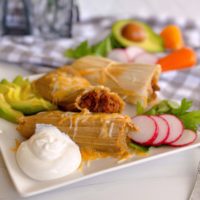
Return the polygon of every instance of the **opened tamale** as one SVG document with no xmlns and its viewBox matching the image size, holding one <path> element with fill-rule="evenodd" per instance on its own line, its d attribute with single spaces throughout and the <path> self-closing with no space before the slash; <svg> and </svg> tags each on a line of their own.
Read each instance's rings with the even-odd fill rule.
<svg viewBox="0 0 200 200">
<path fill-rule="evenodd" d="M 130 118 L 124 115 L 116 113 L 111 114 L 101 113 L 92 113 L 84 111 L 80 113 L 65 112 L 57 111 L 53 111 L 49 112 L 42 112 L 35 115 L 21 118 L 17 129 L 21 134 L 23 136 L 27 138 L 31 137 L 34 133 L 35 128 L 36 124 L 51 124 L 55 126 L 63 132 L 67 134 L 82 148 L 90 149 L 96 151 L 102 152 L 114 156 L 121 156 L 128 152 L 127 141 L 127 134 L 131 131 L 135 131 L 135 128 Z"/>
<path fill-rule="evenodd" d="M 86 108 L 92 112 L 100 112 L 113 113 L 122 112 L 124 105 L 123 100 L 115 93 L 110 91 L 110 89 L 103 86 L 93 86 L 84 78 L 80 76 L 80 74 L 73 69 L 68 66 L 66 67 L 57 69 L 43 76 L 37 80 L 33 82 L 33 86 L 38 93 L 44 98 L 50 101 L 59 106 L 62 110 L 67 111 L 80 111 Z"/>
<path fill-rule="evenodd" d="M 118 63 L 108 59 L 100 57 L 92 56 L 86 56 L 75 61 L 71 66 L 78 71 L 82 76 L 88 80 L 91 84 L 96 85 L 100 84 L 105 86 L 111 89 L 111 91 L 118 93 L 125 101 L 132 104 L 136 104 L 138 102 L 142 102 L 143 106 L 147 106 L 151 102 L 156 99 L 156 91 L 159 90 L 158 81 L 161 70 L 160 65 L 135 64 L 131 63 Z"/>
</svg>

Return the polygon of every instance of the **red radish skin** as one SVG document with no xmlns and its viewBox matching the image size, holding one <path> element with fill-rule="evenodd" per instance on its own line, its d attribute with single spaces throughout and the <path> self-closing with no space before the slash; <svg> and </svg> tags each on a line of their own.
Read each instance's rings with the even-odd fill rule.
<svg viewBox="0 0 200 200">
<path fill-rule="evenodd" d="M 139 144 L 148 146 L 149 145 L 155 140 L 158 134 L 158 128 L 156 123 L 155 120 L 148 116 L 142 115 L 138 116 L 135 117 L 131 119 L 137 128 L 138 127 L 139 130 L 135 132 L 131 133 L 128 134 L 129 138 L 133 140 L 135 142 Z"/>
<path fill-rule="evenodd" d="M 196 139 L 197 137 L 197 133 L 194 132 L 194 131 L 187 129 L 186 128 L 183 132 L 182 136 L 176 141 L 172 143 L 170 143 L 170 146 L 177 147 L 181 147 L 186 146 L 193 143 Z"/>
<path fill-rule="evenodd" d="M 128 63 L 129 62 L 129 58 L 127 54 L 125 49 L 123 49 L 117 48 L 119 49 L 114 49 L 108 54 L 108 58 L 109 58 L 116 61 L 124 63 Z"/>
<path fill-rule="evenodd" d="M 154 119 L 157 124 L 158 128 L 158 134 L 157 138 L 153 141 L 151 145 L 154 146 L 158 146 L 164 144 L 167 139 L 169 135 L 169 125 L 167 121 L 165 119 L 158 116 L 149 116 Z"/>
<path fill-rule="evenodd" d="M 159 116 L 159 117 L 163 118 L 168 122 L 169 126 L 169 135 L 165 142 L 165 144 L 170 144 L 176 141 L 180 138 L 183 133 L 184 128 L 183 124 L 176 116 L 168 114 L 164 114 Z"/>
</svg>

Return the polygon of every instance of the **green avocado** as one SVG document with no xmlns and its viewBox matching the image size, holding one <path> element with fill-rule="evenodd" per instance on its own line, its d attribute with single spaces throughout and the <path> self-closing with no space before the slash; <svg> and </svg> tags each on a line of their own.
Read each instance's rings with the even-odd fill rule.
<svg viewBox="0 0 200 200">
<path fill-rule="evenodd" d="M 5 95 L 5 97 L 7 101 L 11 106 L 14 109 L 20 111 L 26 115 L 29 115 L 37 113 L 43 111 L 47 110 L 51 110 L 55 109 L 55 106 L 49 102 L 40 97 L 36 96 L 34 96 L 30 93 L 26 92 L 28 91 L 22 93 L 15 90 L 10 89 Z M 23 98 L 25 97 L 30 97 L 28 98 Z"/>
<path fill-rule="evenodd" d="M 21 87 L 23 87 L 29 85 L 30 85 L 29 82 L 29 80 L 28 79 L 24 79 L 23 77 L 19 75 L 19 76 L 16 77 L 12 82 L 12 83 Z"/>
<path fill-rule="evenodd" d="M 152 28 L 146 24 L 142 22 L 140 22 L 136 20 L 120 20 L 113 24 L 112 29 L 112 34 L 115 39 L 118 43 L 124 47 L 134 46 L 138 46 L 151 53 L 164 51 L 164 47 L 162 38 L 152 30 Z M 138 27 L 141 28 L 141 29 L 145 35 L 144 39 L 141 41 L 134 41 L 127 38 L 122 34 L 125 27 L 130 24 Z M 129 34 L 131 34 L 130 31 Z"/>
<path fill-rule="evenodd" d="M 29 80 L 25 79 L 24 80 L 21 76 L 17 76 L 12 82 L 10 82 L 5 79 L 3 79 L 0 83 L 0 94 L 4 95 L 5 100 L 10 106 L 13 109 L 21 112 L 26 115 L 29 115 L 37 113 L 43 111 L 48 110 L 52 110 L 56 108 L 56 106 L 51 103 L 50 102 L 45 100 L 37 94 L 35 93 Z"/>
<path fill-rule="evenodd" d="M 12 108 L 6 101 L 3 95 L 4 94 L 0 94 L 0 117 L 5 119 L 14 123 L 17 123 L 18 121 L 23 115 L 22 113 L 13 109 Z"/>
</svg>

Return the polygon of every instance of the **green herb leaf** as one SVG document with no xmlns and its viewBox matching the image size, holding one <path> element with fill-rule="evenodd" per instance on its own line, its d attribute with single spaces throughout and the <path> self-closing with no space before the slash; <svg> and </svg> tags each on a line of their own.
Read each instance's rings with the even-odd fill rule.
<svg viewBox="0 0 200 200">
<path fill-rule="evenodd" d="M 119 46 L 113 38 L 112 35 L 108 35 L 107 37 L 100 42 L 95 45 L 91 46 L 90 47 L 87 41 L 84 41 L 77 46 L 77 47 L 73 49 L 71 48 L 65 51 L 64 55 L 69 58 L 72 58 L 77 59 L 87 55 L 91 55 L 104 56 L 104 57 L 114 48 L 120 47 Z"/>
<path fill-rule="evenodd" d="M 138 144 L 131 142 L 129 144 L 130 147 L 138 151 L 144 152 L 148 152 L 150 147 L 148 146 L 142 146 Z"/>
<path fill-rule="evenodd" d="M 95 55 L 102 56 L 107 56 L 107 55 L 112 49 L 112 45 L 110 37 L 106 37 L 105 39 L 92 47 L 92 51 Z"/>
<path fill-rule="evenodd" d="M 169 100 L 167 101 L 166 101 L 170 108 L 175 109 L 179 108 L 180 105 L 176 102 L 174 101 Z"/>
<path fill-rule="evenodd" d="M 194 111 L 188 112 L 180 116 L 179 117 L 183 123 L 185 128 L 188 129 L 190 129 L 196 132 L 198 128 L 198 127 L 200 124 L 200 110 L 196 111 Z"/>
<path fill-rule="evenodd" d="M 89 45 L 87 41 L 83 41 L 81 44 L 74 49 L 69 49 L 65 52 L 65 56 L 69 57 L 70 58 L 74 58 L 76 59 L 87 55 L 91 55 L 92 53 L 92 49 Z"/>
<path fill-rule="evenodd" d="M 139 115 L 143 114 L 144 112 L 144 108 L 141 103 L 142 102 L 137 102 L 136 107 L 136 114 Z"/>
<path fill-rule="evenodd" d="M 150 115 L 156 115 L 165 113 L 169 111 L 170 109 L 169 105 L 168 104 L 167 100 L 164 100 L 162 101 L 158 104 L 157 104 L 147 111 L 146 110 L 145 114 Z"/>
<path fill-rule="evenodd" d="M 120 44 L 119 43 L 111 33 L 110 38 L 113 50 L 115 48 L 122 48 L 124 47 Z"/>
<path fill-rule="evenodd" d="M 192 106 L 192 101 L 190 101 L 184 98 L 183 100 L 182 98 L 181 104 L 178 104 L 177 102 L 166 100 L 164 100 L 154 106 L 148 110 L 146 112 L 145 110 L 140 103 L 137 103 L 136 110 L 138 115 L 144 114 L 147 115 L 154 115 L 167 114 L 171 114 L 176 116 L 183 122 L 184 126 L 184 128 L 194 130 L 192 131 L 197 131 L 198 127 L 200 124 L 200 110 L 194 111 L 189 111 L 189 110 Z"/>
<path fill-rule="evenodd" d="M 172 109 L 172 114 L 179 116 L 184 114 L 190 109 L 192 105 L 192 101 L 188 101 L 188 100 L 184 98 L 181 102 L 181 104 L 178 108 Z"/>
</svg>

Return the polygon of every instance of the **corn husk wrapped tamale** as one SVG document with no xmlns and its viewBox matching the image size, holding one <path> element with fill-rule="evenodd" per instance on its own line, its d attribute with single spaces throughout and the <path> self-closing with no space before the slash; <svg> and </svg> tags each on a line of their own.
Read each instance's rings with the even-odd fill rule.
<svg viewBox="0 0 200 200">
<path fill-rule="evenodd" d="M 69 111 L 79 111 L 85 108 L 92 112 L 100 112 L 113 113 L 122 112 L 124 105 L 123 100 L 115 93 L 110 91 L 110 89 L 103 86 L 93 86 L 84 78 L 80 76 L 78 72 L 77 72 L 68 66 L 67 67 L 58 69 L 51 72 L 43 76 L 37 80 L 32 83 L 36 91 L 44 98 L 50 101 L 59 106 L 62 110 Z"/>
<path fill-rule="evenodd" d="M 131 119 L 127 116 L 121 114 L 115 113 L 111 114 L 101 113 L 91 113 L 87 111 L 83 111 L 80 113 L 65 112 L 57 111 L 52 111 L 48 112 L 42 112 L 35 115 L 21 118 L 17 129 L 21 134 L 23 136 L 27 138 L 31 137 L 34 133 L 36 124 L 51 124 L 55 126 L 63 132 L 67 134 L 82 148 L 90 149 L 91 150 L 109 154 L 111 156 L 122 156 L 128 152 L 127 141 L 127 134 L 131 131 L 135 131 L 135 128 L 133 124 Z"/>
<path fill-rule="evenodd" d="M 132 104 L 136 104 L 139 100 L 144 106 L 146 106 L 151 102 L 156 99 L 156 91 L 159 90 L 158 81 L 161 70 L 160 65 L 133 64 L 131 63 L 126 64 L 122 63 L 118 63 L 108 59 L 100 57 L 92 56 L 86 56 L 75 61 L 71 66 L 78 71 L 82 76 L 88 80 L 91 84 L 96 85 L 100 84 L 105 86 L 111 89 L 111 91 L 118 93 L 125 101 Z"/>
</svg>

